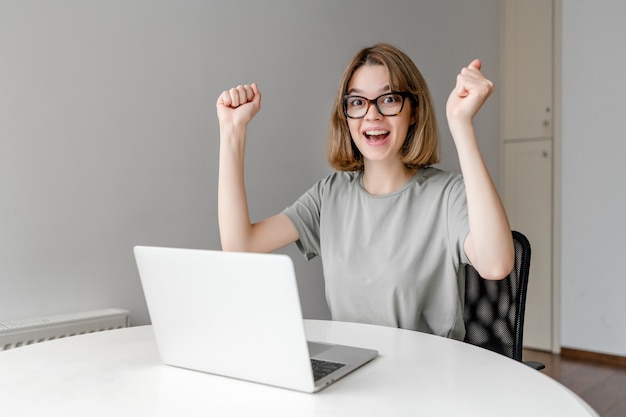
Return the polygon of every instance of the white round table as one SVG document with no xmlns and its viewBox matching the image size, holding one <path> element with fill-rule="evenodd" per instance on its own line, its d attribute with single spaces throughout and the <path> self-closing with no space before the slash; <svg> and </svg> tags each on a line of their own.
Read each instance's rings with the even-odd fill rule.
<svg viewBox="0 0 626 417">
<path fill-rule="evenodd" d="M 380 357 L 318 393 L 308 394 L 163 365 L 160 361 L 151 326 L 134 327 L 71 337 L 0 352 L 0 410 L 3 416 L 185 416 L 360 416 L 390 417 L 395 416 L 534 416 L 598 416 L 585 402 L 562 385 L 538 371 L 505 357 L 464 343 L 422 333 L 377 326 L 327 321 L 305 320 L 307 335 L 310 340 L 366 347 L 379 350 Z"/>
</svg>

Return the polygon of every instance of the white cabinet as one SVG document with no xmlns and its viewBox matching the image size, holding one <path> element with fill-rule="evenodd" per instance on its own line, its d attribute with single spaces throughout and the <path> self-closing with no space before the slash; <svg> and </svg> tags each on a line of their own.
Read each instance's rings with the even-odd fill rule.
<svg viewBox="0 0 626 417">
<path fill-rule="evenodd" d="M 522 232 L 531 242 L 531 264 L 526 309 L 524 333 L 524 346 L 544 350 L 552 350 L 552 298 L 552 181 L 552 141 L 548 139 L 535 140 L 513 141 L 504 143 L 504 181 L 506 185 L 503 198 L 511 224 L 512 229 Z"/>
<path fill-rule="evenodd" d="M 503 200 L 513 229 L 522 232 L 530 241 L 532 253 L 529 286 L 526 307 L 524 345 L 528 347 L 552 351 L 559 348 L 553 346 L 555 326 L 554 313 L 558 299 L 553 292 L 553 113 L 554 40 L 553 35 L 553 0 L 502 0 L 502 104 L 503 193 Z"/>
<path fill-rule="evenodd" d="M 551 0 L 504 0 L 502 4 L 503 8 L 503 66 L 503 129 L 504 139 L 522 139 L 552 137 L 553 65 L 553 6 Z"/>
</svg>

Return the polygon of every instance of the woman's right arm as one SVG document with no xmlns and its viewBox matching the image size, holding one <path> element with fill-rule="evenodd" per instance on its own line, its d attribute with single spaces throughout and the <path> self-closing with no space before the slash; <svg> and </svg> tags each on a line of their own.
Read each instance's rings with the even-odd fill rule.
<svg viewBox="0 0 626 417">
<path fill-rule="evenodd" d="M 226 251 L 270 252 L 297 240 L 298 234 L 294 226 L 285 214 L 281 213 L 254 224 L 250 222 L 244 179 L 244 162 L 247 125 L 260 109 L 261 95 L 255 83 L 251 85 L 241 85 L 223 92 L 219 97 L 216 104 L 220 130 L 219 178 L 218 185 L 218 219 L 222 249 Z"/>
</svg>

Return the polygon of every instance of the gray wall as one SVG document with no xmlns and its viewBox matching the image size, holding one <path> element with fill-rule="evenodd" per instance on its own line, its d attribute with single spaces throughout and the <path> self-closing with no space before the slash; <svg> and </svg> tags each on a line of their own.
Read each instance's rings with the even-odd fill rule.
<svg viewBox="0 0 626 417">
<path fill-rule="evenodd" d="M 623 322 L 626 315 L 626 270 L 623 265 L 626 252 L 626 175 L 624 171 L 626 148 L 625 102 L 626 88 L 624 81 L 626 26 L 622 23 L 626 12 L 626 3 L 614 0 L 563 2 L 562 25 L 563 46 L 562 51 L 562 237 L 561 259 L 562 277 L 562 346 L 626 356 L 626 327 Z"/>
<path fill-rule="evenodd" d="M 342 71 L 353 54 L 360 48 L 379 41 L 395 43 L 413 57 L 429 82 L 437 106 L 443 137 L 444 168 L 458 170 L 456 155 L 444 117 L 444 105 L 459 69 L 475 57 L 483 58 L 485 74 L 499 84 L 499 4 L 498 0 L 378 1 L 367 0 L 265 1 L 182 1 L 120 0 L 99 1 L 59 0 L 51 1 L 1 0 L 0 9 L 0 321 L 113 306 L 131 309 L 133 325 L 149 321 L 132 254 L 134 244 L 210 248 L 219 248 L 216 207 L 218 131 L 214 105 L 221 90 L 240 83 L 258 82 L 263 94 L 262 110 L 250 127 L 247 166 L 247 180 L 252 217 L 256 220 L 282 210 L 329 170 L 324 157 L 324 143 L 331 103 Z M 295 257 L 305 317 L 327 318 L 320 261 L 305 262 L 292 246 L 283 251 Z M 494 178 L 498 178 L 499 99 L 495 93 L 476 120 L 485 158 Z"/>
</svg>

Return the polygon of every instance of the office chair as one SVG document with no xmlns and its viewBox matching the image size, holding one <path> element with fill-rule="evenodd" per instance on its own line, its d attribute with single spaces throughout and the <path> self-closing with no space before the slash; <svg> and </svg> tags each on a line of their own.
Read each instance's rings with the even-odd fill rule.
<svg viewBox="0 0 626 417">
<path fill-rule="evenodd" d="M 522 362 L 524 316 L 530 265 L 531 249 L 528 239 L 521 232 L 513 231 L 512 235 L 514 243 L 515 255 L 514 267 L 510 274 L 502 280 L 484 280 L 471 265 L 465 265 L 465 295 L 464 318 L 466 330 L 465 342 L 488 349 L 524 363 L 538 370 L 545 368 L 544 364 L 534 361 Z"/>
</svg>

